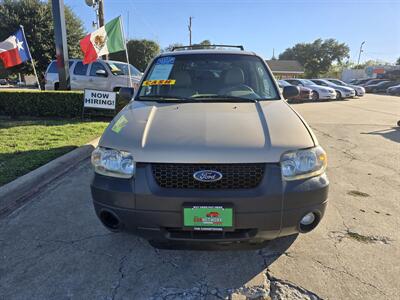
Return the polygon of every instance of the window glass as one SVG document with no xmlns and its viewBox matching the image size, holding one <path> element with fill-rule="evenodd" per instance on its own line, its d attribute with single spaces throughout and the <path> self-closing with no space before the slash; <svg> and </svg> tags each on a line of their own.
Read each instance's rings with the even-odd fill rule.
<svg viewBox="0 0 400 300">
<path fill-rule="evenodd" d="M 157 59 L 152 65 L 145 79 L 139 92 L 139 100 L 143 97 L 169 97 L 199 99 L 203 98 L 222 97 L 232 97 L 252 99 L 279 99 L 279 95 L 276 87 L 263 61 L 257 56 L 234 54 L 184 54 L 180 55 L 164 56 Z"/>
<path fill-rule="evenodd" d="M 57 66 L 57 65 L 56 61 L 53 61 L 50 65 L 48 69 L 47 73 L 58 73 Z M 70 69 L 73 63 L 73 61 L 69 61 L 69 67 Z"/>
<path fill-rule="evenodd" d="M 119 75 L 129 75 L 128 68 L 128 64 L 124 63 L 114 62 L 107 62 L 107 65 L 112 73 L 113 74 L 118 76 Z M 131 76 L 139 76 L 141 75 L 140 71 L 136 69 L 133 65 L 130 65 Z"/>
<path fill-rule="evenodd" d="M 79 61 L 75 66 L 73 74 L 78 75 L 86 75 L 88 67 L 88 64 L 84 65 L 83 63 Z"/>
<path fill-rule="evenodd" d="M 105 68 L 102 64 L 98 62 L 96 62 L 92 63 L 92 64 L 90 72 L 90 76 L 99 76 L 95 73 L 99 70 L 103 70 L 107 72 Z"/>
</svg>

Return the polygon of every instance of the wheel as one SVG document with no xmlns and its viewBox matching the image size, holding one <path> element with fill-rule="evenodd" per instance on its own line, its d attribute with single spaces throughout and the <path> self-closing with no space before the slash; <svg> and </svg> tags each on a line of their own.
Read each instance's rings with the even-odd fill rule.
<svg viewBox="0 0 400 300">
<path fill-rule="evenodd" d="M 59 83 L 55 83 L 54 88 L 54 90 L 59 90 Z"/>
<path fill-rule="evenodd" d="M 337 95 L 336 93 L 336 100 L 341 100 L 342 99 L 342 95 L 340 91 L 336 91 Z"/>
<path fill-rule="evenodd" d="M 400 128 L 400 119 L 397 123 L 397 124 Z"/>
<path fill-rule="evenodd" d="M 312 97 L 313 102 L 314 101 L 318 101 L 319 100 L 319 96 L 318 92 L 314 91 L 313 90 Z"/>
</svg>

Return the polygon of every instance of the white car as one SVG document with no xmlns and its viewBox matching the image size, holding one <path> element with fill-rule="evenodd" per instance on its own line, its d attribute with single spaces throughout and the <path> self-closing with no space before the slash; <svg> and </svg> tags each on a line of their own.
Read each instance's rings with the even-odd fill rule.
<svg viewBox="0 0 400 300">
<path fill-rule="evenodd" d="M 312 96 L 312 100 L 316 101 L 319 100 L 332 100 L 336 99 L 337 95 L 335 91 L 335 89 L 329 87 L 325 87 L 318 85 L 311 81 L 306 79 L 285 79 L 286 82 L 288 82 L 293 85 L 306 87 L 312 89 L 313 91 Z"/>
<path fill-rule="evenodd" d="M 122 87 L 130 87 L 128 72 L 127 63 L 107 60 L 98 60 L 89 64 L 83 64 L 82 60 L 74 59 L 69 60 L 69 68 L 71 88 L 73 90 L 93 89 L 107 91 L 117 91 Z M 59 80 L 56 61 L 52 61 L 48 67 L 45 76 L 45 90 L 57 90 L 59 86 Z M 131 80 L 134 88 L 137 89 L 142 73 L 130 64 L 131 74 Z"/>
<path fill-rule="evenodd" d="M 328 78 L 324 79 L 335 84 L 341 86 L 352 88 L 355 90 L 355 95 L 359 97 L 364 96 L 365 94 L 365 89 L 361 86 L 350 84 L 349 84 L 337 79 L 333 79 Z"/>
<path fill-rule="evenodd" d="M 340 86 L 333 83 L 329 81 L 322 79 L 309 79 L 316 84 L 321 86 L 328 87 L 335 89 L 336 93 L 336 99 L 339 100 L 341 99 L 355 97 L 355 90 L 351 88 L 347 87 Z"/>
</svg>

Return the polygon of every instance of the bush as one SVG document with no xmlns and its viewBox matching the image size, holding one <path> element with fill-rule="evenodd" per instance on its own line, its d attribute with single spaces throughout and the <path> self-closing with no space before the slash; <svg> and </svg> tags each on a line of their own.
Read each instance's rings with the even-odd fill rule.
<svg viewBox="0 0 400 300">
<path fill-rule="evenodd" d="M 45 117 L 59 117 L 64 118 L 79 117 L 82 115 L 83 101 L 83 91 L 50 91 L 28 90 L 5 90 L 0 92 L 0 114 L 15 117 L 22 116 Z M 121 110 L 128 102 L 117 97 L 117 111 Z M 96 114 L 105 115 L 105 110 L 96 110 Z M 90 112 L 94 111 L 92 108 Z"/>
</svg>

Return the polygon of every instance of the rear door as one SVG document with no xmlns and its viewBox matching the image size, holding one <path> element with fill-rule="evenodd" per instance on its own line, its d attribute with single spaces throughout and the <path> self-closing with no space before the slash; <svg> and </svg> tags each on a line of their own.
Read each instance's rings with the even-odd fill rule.
<svg viewBox="0 0 400 300">
<path fill-rule="evenodd" d="M 88 64 L 84 65 L 82 61 L 77 61 L 72 72 L 71 77 L 71 89 L 74 90 L 81 90 L 85 89 L 88 84 L 89 77 L 87 76 L 88 74 L 89 65 Z"/>
</svg>

